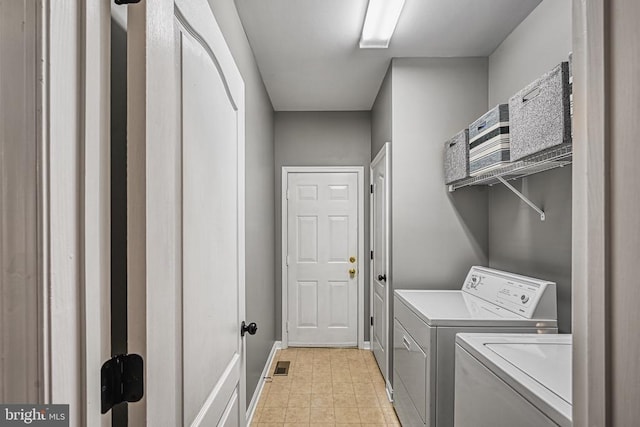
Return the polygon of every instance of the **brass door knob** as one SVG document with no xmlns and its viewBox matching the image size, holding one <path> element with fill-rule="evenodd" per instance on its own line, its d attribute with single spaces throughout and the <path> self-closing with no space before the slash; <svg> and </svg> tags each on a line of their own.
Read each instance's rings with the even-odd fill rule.
<svg viewBox="0 0 640 427">
<path fill-rule="evenodd" d="M 354 263 L 356 262 L 356 257 L 352 256 L 349 258 L 349 262 L 353 264 Z"/>
<path fill-rule="evenodd" d="M 355 276 L 356 272 L 356 269 L 355 268 L 351 268 L 350 270 L 349 268 L 349 273 L 351 276 Z"/>
</svg>

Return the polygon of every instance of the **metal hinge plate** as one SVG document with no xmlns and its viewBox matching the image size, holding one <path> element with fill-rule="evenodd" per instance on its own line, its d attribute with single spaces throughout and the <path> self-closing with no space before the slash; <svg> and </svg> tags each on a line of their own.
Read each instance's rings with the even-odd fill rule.
<svg viewBox="0 0 640 427">
<path fill-rule="evenodd" d="M 374 319 L 372 315 L 370 318 L 370 324 L 372 327 L 374 323 Z"/>
<path fill-rule="evenodd" d="M 114 356 L 103 364 L 101 370 L 101 411 L 103 415 L 116 405 L 123 402 L 136 402 L 143 398 L 144 392 L 144 366 L 142 357 L 137 354 L 129 354 L 127 355 L 118 355 Z"/>
</svg>

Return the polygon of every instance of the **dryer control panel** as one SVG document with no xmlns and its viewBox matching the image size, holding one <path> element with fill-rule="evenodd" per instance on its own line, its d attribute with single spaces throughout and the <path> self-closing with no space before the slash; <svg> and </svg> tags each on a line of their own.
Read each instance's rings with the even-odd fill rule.
<svg viewBox="0 0 640 427">
<path fill-rule="evenodd" d="M 556 296 L 555 283 L 493 269 L 475 266 L 470 269 L 462 288 L 462 291 L 497 305 L 512 312 L 528 318 L 546 316 L 556 319 Z"/>
</svg>

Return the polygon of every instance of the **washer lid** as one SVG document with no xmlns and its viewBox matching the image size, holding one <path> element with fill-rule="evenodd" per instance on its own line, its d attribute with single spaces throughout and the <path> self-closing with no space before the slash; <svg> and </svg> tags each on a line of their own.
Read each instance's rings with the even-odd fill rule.
<svg viewBox="0 0 640 427">
<path fill-rule="evenodd" d="M 457 351 L 464 349 L 512 388 L 560 426 L 571 426 L 572 412 L 571 377 L 571 360 L 572 342 L 571 335 L 565 334 L 538 335 L 534 334 L 475 334 L 463 333 L 456 336 Z"/>
<path fill-rule="evenodd" d="M 514 313 L 504 308 L 460 290 L 454 291 L 406 290 L 396 290 L 395 295 L 412 311 L 427 324 L 431 326 L 451 326 L 484 327 L 496 326 L 505 327 L 522 327 L 555 328 L 558 323 L 552 319 L 529 319 Z"/>
</svg>

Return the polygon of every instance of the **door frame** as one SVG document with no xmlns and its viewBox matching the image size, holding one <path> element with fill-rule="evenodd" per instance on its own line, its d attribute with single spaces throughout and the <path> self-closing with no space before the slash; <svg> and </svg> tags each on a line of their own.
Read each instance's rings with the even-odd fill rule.
<svg viewBox="0 0 640 427">
<path fill-rule="evenodd" d="M 604 0 L 582 1 L 573 0 L 572 9 L 572 29 L 574 114 L 573 119 L 574 144 L 572 174 L 572 272 L 573 348 L 572 359 L 573 425 L 613 425 L 613 374 L 611 341 L 613 320 L 612 301 L 612 289 L 621 293 L 625 292 L 612 275 L 612 243 L 613 225 L 611 211 L 613 203 L 611 198 L 616 189 L 612 184 L 612 148 L 615 142 L 614 126 L 610 105 L 615 94 L 611 81 L 612 29 L 614 25 L 610 3 Z M 623 25 L 624 30 L 631 36 L 630 27 Z M 639 342 L 631 340 L 630 349 Z M 625 118 L 632 112 L 621 111 Z M 618 133 L 623 136 L 626 129 Z M 626 43 L 619 39 L 616 43 Z"/>
<path fill-rule="evenodd" d="M 282 307 L 281 320 L 282 348 L 288 348 L 287 318 L 288 320 L 288 278 L 286 261 L 288 250 L 287 244 L 288 240 L 288 220 L 287 197 L 288 177 L 289 173 L 356 173 L 358 184 L 358 198 L 357 202 L 358 212 L 358 252 L 357 256 L 359 260 L 364 260 L 364 179 L 364 167 L 360 166 L 282 166 L 281 194 L 282 217 L 281 240 L 281 264 L 282 278 L 281 295 Z M 359 349 L 365 349 L 364 336 L 364 277 L 362 264 L 358 262 L 358 278 L 357 282 L 358 290 L 357 313 L 358 311 L 357 340 Z"/>
<path fill-rule="evenodd" d="M 36 8 L 37 65 L 36 102 L 37 187 L 35 197 L 37 201 L 37 245 L 38 311 L 40 403 L 69 403 L 71 426 L 92 425 L 111 426 L 111 413 L 101 414 L 101 382 L 99 368 L 110 355 L 110 51 L 110 2 L 84 1 L 59 3 L 48 0 L 38 0 Z"/>
<path fill-rule="evenodd" d="M 391 285 L 392 280 L 391 275 L 391 186 L 391 142 L 386 142 L 381 148 L 372 161 L 369 168 L 371 185 L 373 185 L 373 172 L 374 166 L 381 161 L 384 155 L 386 165 L 385 190 L 386 195 L 385 218 L 386 252 L 385 261 L 387 265 L 386 296 L 386 306 L 384 307 L 386 314 L 385 330 L 387 351 L 384 376 L 385 382 L 385 387 L 389 396 L 391 396 L 391 375 L 390 371 L 391 361 L 391 356 L 389 353 L 389 347 L 391 339 L 391 325 L 394 319 L 389 319 L 391 312 L 390 308 L 392 304 Z M 373 259 L 370 259 L 369 269 L 370 273 L 369 290 L 370 302 L 370 315 L 373 316 L 374 294 L 374 282 Z M 373 194 L 371 191 L 370 196 L 370 245 L 373 249 L 374 235 L 374 217 Z M 371 348 L 373 351 L 373 325 L 370 321 L 370 334 Z"/>
</svg>

